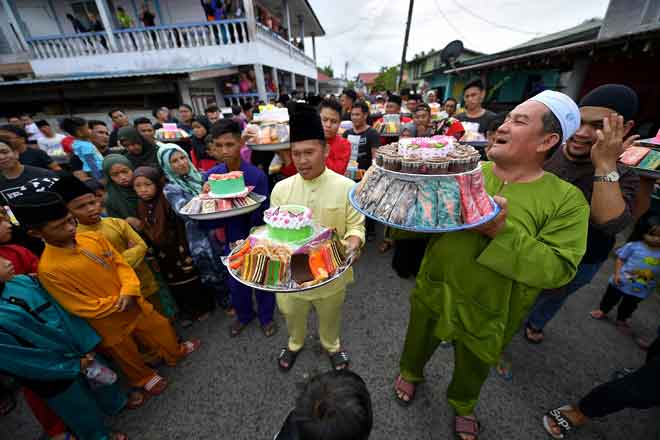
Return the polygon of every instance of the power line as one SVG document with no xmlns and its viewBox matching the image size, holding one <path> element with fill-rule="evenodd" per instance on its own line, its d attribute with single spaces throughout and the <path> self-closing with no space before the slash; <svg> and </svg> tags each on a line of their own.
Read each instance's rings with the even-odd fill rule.
<svg viewBox="0 0 660 440">
<path fill-rule="evenodd" d="M 453 24 L 448 18 L 440 6 L 437 0 L 434 0 L 434 4 L 438 12 L 442 17 L 445 21 L 462 40 L 466 40 L 465 37 L 456 25 Z"/>
<path fill-rule="evenodd" d="M 540 32 L 531 32 L 514 28 L 509 26 L 498 23 L 483 17 L 477 14 L 473 11 L 467 8 L 462 5 L 456 0 L 452 0 L 453 4 L 464 12 L 473 17 L 494 27 L 495 27 L 523 34 L 537 36 L 543 34 Z"/>
</svg>

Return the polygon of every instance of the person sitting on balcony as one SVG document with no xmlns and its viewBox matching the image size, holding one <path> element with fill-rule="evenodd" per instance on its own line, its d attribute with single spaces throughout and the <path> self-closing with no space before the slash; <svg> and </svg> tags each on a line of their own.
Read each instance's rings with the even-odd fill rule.
<svg viewBox="0 0 660 440">
<path fill-rule="evenodd" d="M 188 133 L 188 134 L 192 135 L 192 123 L 194 118 L 194 114 L 193 109 L 190 105 L 186 104 L 181 104 L 178 109 L 179 116 L 179 120 L 178 127 L 182 129 Z"/>
<path fill-rule="evenodd" d="M 150 143 L 154 144 L 156 143 L 155 136 L 155 131 L 154 127 L 152 123 L 147 117 L 141 117 L 134 120 L 133 124 L 136 129 L 141 136 Z"/>
<path fill-rule="evenodd" d="M 116 17 L 118 22 L 121 29 L 128 29 L 134 27 L 134 22 L 131 16 L 127 14 L 123 7 L 117 7 L 116 13 Z"/>
<path fill-rule="evenodd" d="M 82 24 L 82 23 L 78 18 L 71 14 L 66 14 L 66 18 L 70 21 L 73 27 L 75 33 L 86 33 L 90 31 Z"/>
<path fill-rule="evenodd" d="M 132 164 L 134 169 L 143 166 L 149 166 L 158 168 L 158 164 L 156 155 L 157 151 L 157 146 L 140 135 L 137 129 L 131 126 L 130 126 L 120 128 L 118 136 L 120 142 L 127 151 L 124 155 Z"/>
<path fill-rule="evenodd" d="M 125 113 L 120 109 L 113 109 L 108 112 L 108 115 L 111 119 L 113 123 L 113 129 L 110 135 L 109 144 L 110 148 L 120 147 L 121 146 L 118 141 L 118 130 L 123 127 L 129 126 L 130 124 L 129 120 Z"/>
<path fill-rule="evenodd" d="M 155 26 L 155 20 L 156 16 L 150 9 L 148 2 L 145 1 L 142 6 L 140 15 L 140 19 L 145 27 L 151 27 Z"/>
<path fill-rule="evenodd" d="M 20 154 L 19 158 L 20 164 L 41 168 L 49 169 L 53 171 L 61 171 L 61 167 L 48 156 L 48 154 L 38 148 L 31 148 L 27 146 L 27 141 L 28 135 L 24 130 L 13 125 L 4 125 L 0 127 L 0 134 L 4 139 L 4 141 L 10 144 L 12 148 Z"/>
</svg>

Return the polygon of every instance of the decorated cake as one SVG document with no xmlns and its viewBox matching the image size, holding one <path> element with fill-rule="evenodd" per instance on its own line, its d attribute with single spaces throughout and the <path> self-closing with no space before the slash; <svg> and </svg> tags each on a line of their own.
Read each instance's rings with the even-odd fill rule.
<svg viewBox="0 0 660 440">
<path fill-rule="evenodd" d="M 345 255 L 343 246 L 334 230 L 313 223 L 311 210 L 303 206 L 293 205 L 285 205 L 277 208 L 271 208 L 264 213 L 265 226 L 254 228 L 248 238 L 237 245 L 225 261 L 232 275 L 243 283 L 259 288 L 268 288 L 280 291 L 294 291 L 314 286 L 337 277 L 348 268 L 351 260 Z"/>
<path fill-rule="evenodd" d="M 210 188 L 211 197 L 226 198 L 233 197 L 242 195 L 246 195 L 247 189 L 245 185 L 243 174 L 241 171 L 235 171 L 223 174 L 211 174 L 208 179 L 208 181 Z"/>
<path fill-rule="evenodd" d="M 268 209 L 264 213 L 264 221 L 267 225 L 270 238 L 286 243 L 297 243 L 308 239 L 313 235 L 312 220 L 312 213 L 310 209 L 306 207 L 297 205 L 284 205 L 282 206 Z"/>
<path fill-rule="evenodd" d="M 401 180 L 381 169 L 372 167 L 368 172 L 358 188 L 352 201 L 359 209 L 372 218 L 393 225 L 409 229 L 418 229 L 422 230 L 455 228 L 461 226 L 477 223 L 494 213 L 495 208 L 485 190 L 483 178 L 480 168 L 468 173 L 427 178 L 413 181 Z"/>
<path fill-rule="evenodd" d="M 388 170 L 409 174 L 452 174 L 468 172 L 476 168 L 480 160 L 480 154 L 473 146 L 458 144 L 453 136 L 435 136 L 428 138 L 405 138 L 396 143 L 381 146 L 376 153 L 376 164 Z"/>
</svg>

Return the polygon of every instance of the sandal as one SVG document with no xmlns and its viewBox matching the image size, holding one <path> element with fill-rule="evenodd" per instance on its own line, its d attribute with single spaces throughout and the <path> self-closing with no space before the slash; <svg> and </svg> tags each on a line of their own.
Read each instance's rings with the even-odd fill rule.
<svg viewBox="0 0 660 440">
<path fill-rule="evenodd" d="M 550 411 L 545 415 L 543 417 L 543 426 L 548 434 L 554 439 L 560 440 L 562 439 L 566 439 L 575 428 L 577 428 L 570 420 L 570 419 L 563 414 L 562 411 L 571 411 L 573 410 L 572 406 L 563 406 L 561 407 Z M 556 428 L 560 429 L 560 433 L 555 433 L 550 424 L 551 420 Z"/>
<path fill-rule="evenodd" d="M 157 396 L 163 393 L 167 387 L 168 383 L 166 379 L 156 373 L 143 387 L 148 394 L 152 396 Z"/>
<path fill-rule="evenodd" d="M 477 440 L 479 435 L 481 426 L 474 416 L 455 416 L 455 435 L 459 440 L 463 440 L 462 434 L 463 435 L 473 436 L 473 440 Z"/>
<path fill-rule="evenodd" d="M 341 350 L 334 353 L 328 353 L 333 370 L 338 371 L 345 370 L 349 368 L 350 362 L 350 357 L 346 351 Z"/>
<path fill-rule="evenodd" d="M 267 338 L 271 337 L 277 332 L 277 328 L 275 323 L 272 320 L 271 322 L 265 325 L 261 326 L 262 331 Z"/>
<path fill-rule="evenodd" d="M 526 323 L 524 331 L 524 336 L 527 341 L 532 344 L 536 344 L 537 345 L 543 342 L 544 337 L 543 336 L 543 330 L 539 330 L 534 328 L 528 323 Z"/>
<path fill-rule="evenodd" d="M 199 339 L 192 339 L 194 340 L 189 340 L 182 343 L 181 346 L 182 353 L 185 358 L 197 350 L 201 345 L 201 340 Z"/>
<path fill-rule="evenodd" d="M 133 410 L 139 408 L 144 405 L 149 396 L 141 391 L 133 391 L 129 393 L 127 402 L 125 407 L 129 410 Z"/>
<path fill-rule="evenodd" d="M 495 370 L 499 377 L 506 381 L 512 381 L 513 376 L 512 369 L 512 362 L 504 359 L 500 359 L 496 365 Z"/>
<path fill-rule="evenodd" d="M 393 246 L 393 242 L 390 240 L 385 239 L 381 243 L 378 248 L 379 253 L 383 254 L 389 251 Z"/>
<path fill-rule="evenodd" d="M 126 434 L 119 432 L 112 432 L 110 435 L 110 440 L 128 440 L 128 436 Z"/>
<path fill-rule="evenodd" d="M 590 312 L 590 317 L 595 320 L 603 320 L 607 319 L 607 315 L 604 311 L 600 309 L 597 309 Z"/>
<path fill-rule="evenodd" d="M 240 335 L 243 331 L 247 327 L 249 323 L 248 324 L 244 324 L 239 321 L 240 320 L 235 320 L 231 326 L 230 327 L 230 337 L 234 338 Z"/>
<path fill-rule="evenodd" d="M 278 364 L 279 368 L 283 371 L 289 371 L 293 366 L 300 351 L 293 351 L 288 349 L 288 347 L 282 349 L 278 358 Z M 286 366 L 282 364 L 286 362 Z"/>
<path fill-rule="evenodd" d="M 413 402 L 415 395 L 417 385 L 413 383 L 407 382 L 400 374 L 395 381 L 394 389 L 396 401 L 401 405 L 407 407 Z M 406 401 L 405 398 L 398 395 L 401 393 L 409 398 Z"/>
</svg>

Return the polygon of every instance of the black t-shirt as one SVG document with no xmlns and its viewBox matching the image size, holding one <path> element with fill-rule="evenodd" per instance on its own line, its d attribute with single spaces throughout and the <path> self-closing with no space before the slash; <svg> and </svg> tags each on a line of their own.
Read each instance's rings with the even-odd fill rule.
<svg viewBox="0 0 660 440">
<path fill-rule="evenodd" d="M 151 27 L 155 26 L 155 15 L 150 12 L 149 10 L 143 12 L 142 16 L 142 20 L 145 27 Z"/>
<path fill-rule="evenodd" d="M 44 151 L 38 148 L 34 148 L 28 147 L 24 152 L 20 154 L 19 158 L 19 162 L 24 165 L 27 166 L 49 169 L 49 165 L 53 162 L 53 159 Z"/>
<path fill-rule="evenodd" d="M 479 125 L 478 132 L 485 135 L 489 125 L 492 120 L 497 116 L 493 111 L 485 110 L 484 114 L 477 118 L 472 118 L 467 116 L 467 111 L 455 116 L 460 122 L 478 123 Z"/>
<path fill-rule="evenodd" d="M 378 148 L 380 145 L 380 134 L 373 127 L 369 127 L 364 132 L 357 133 L 352 129 L 345 131 L 343 135 L 344 138 L 348 139 L 351 144 L 351 160 L 357 160 L 359 169 L 368 169 L 372 163 L 372 148 Z"/>
<path fill-rule="evenodd" d="M 16 178 L 12 179 L 8 179 L 0 175 L 0 193 L 2 196 L 1 204 L 8 204 L 13 199 L 29 193 L 47 191 L 57 179 L 56 175 L 53 171 L 30 166 L 24 166 L 23 172 Z"/>
</svg>

